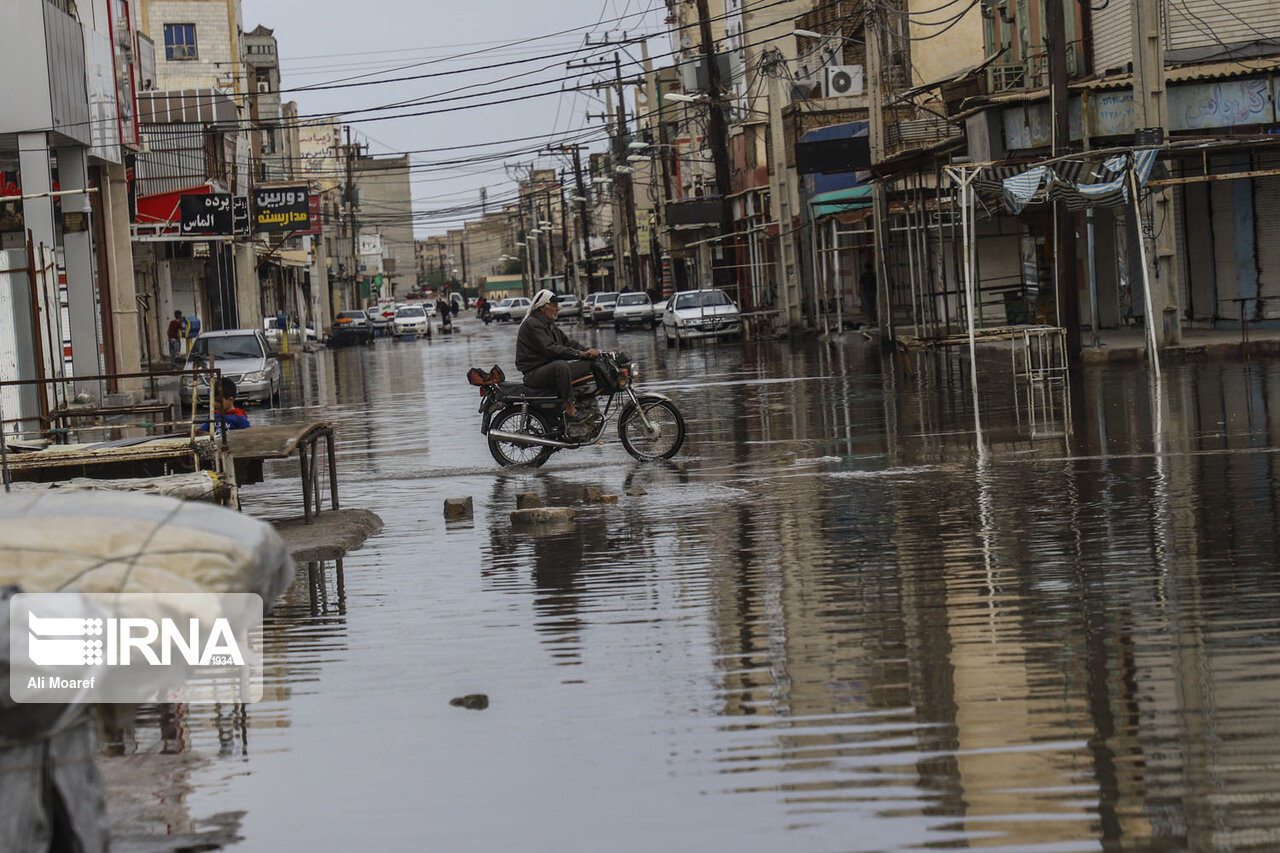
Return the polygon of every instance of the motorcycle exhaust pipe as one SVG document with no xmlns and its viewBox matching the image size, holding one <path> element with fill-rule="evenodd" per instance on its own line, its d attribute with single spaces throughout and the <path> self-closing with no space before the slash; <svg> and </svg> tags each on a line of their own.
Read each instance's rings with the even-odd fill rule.
<svg viewBox="0 0 1280 853">
<path fill-rule="evenodd" d="M 580 444 L 567 442 L 523 434 L 512 433 L 499 430 L 489 430 L 488 436 L 499 440 L 527 446 L 539 446 L 563 449 L 569 449 L 578 448 Z"/>
</svg>

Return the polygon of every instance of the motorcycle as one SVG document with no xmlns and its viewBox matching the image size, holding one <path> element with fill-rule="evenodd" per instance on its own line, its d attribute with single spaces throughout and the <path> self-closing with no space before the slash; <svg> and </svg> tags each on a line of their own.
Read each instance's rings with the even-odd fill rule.
<svg viewBox="0 0 1280 853">
<path fill-rule="evenodd" d="M 668 396 L 652 392 L 638 392 L 634 386 L 639 367 L 624 353 L 603 352 L 592 361 L 592 375 L 579 380 L 574 386 L 575 404 L 579 412 L 588 415 L 583 421 L 569 422 L 553 389 L 532 388 L 516 382 L 509 382 L 496 364 L 488 373 L 473 367 L 468 373 L 468 381 L 480 390 L 481 433 L 487 436 L 490 452 L 500 465 L 540 467 L 557 451 L 575 449 L 599 443 L 612 412 L 616 411 L 618 436 L 629 455 L 644 461 L 669 459 L 679 451 L 685 438 L 685 424 L 679 409 Z"/>
</svg>

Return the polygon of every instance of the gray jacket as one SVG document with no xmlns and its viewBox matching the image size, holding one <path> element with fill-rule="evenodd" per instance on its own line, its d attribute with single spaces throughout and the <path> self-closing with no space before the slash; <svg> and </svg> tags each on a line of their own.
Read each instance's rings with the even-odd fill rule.
<svg viewBox="0 0 1280 853">
<path fill-rule="evenodd" d="M 556 324 L 553 320 L 538 312 L 523 322 L 518 331 L 515 364 L 522 374 L 526 374 L 552 361 L 581 358 L 583 353 L 588 347 L 568 337 Z"/>
</svg>

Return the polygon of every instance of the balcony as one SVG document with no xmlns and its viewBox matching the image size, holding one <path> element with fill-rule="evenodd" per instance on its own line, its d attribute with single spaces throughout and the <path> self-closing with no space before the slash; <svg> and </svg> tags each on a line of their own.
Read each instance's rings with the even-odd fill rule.
<svg viewBox="0 0 1280 853">
<path fill-rule="evenodd" d="M 72 145 L 90 145 L 90 115 L 86 89 L 86 71 L 84 37 L 80 23 L 57 6 L 45 0 L 4 0 L 5 49 L 0 52 L 0 78 L 7 83 L 0 97 L 0 133 L 16 133 L 34 131 L 53 131 Z"/>
<path fill-rule="evenodd" d="M 914 120 L 900 121 L 885 127 L 885 144 L 886 156 L 890 158 L 907 151 L 929 148 L 953 137 L 961 136 L 961 129 L 940 117 L 930 114 L 925 114 Z"/>
</svg>

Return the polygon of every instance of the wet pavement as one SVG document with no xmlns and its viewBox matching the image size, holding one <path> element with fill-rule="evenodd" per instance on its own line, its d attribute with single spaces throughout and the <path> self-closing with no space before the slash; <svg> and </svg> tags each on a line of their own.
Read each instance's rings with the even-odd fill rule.
<svg viewBox="0 0 1280 853">
<path fill-rule="evenodd" d="M 670 464 L 639 465 L 626 455 L 611 429 L 607 445 L 555 455 L 541 471 L 499 470 L 478 431 L 477 394 L 463 379 L 468 366 L 511 366 L 515 329 L 464 322 L 455 338 L 324 352 L 292 362 L 284 409 L 250 411 L 255 422 L 336 421 L 343 506 L 374 510 L 386 527 L 343 561 L 305 564 L 269 622 L 266 700 L 239 711 L 192 706 L 150 733 L 170 751 L 200 759 L 174 762 L 162 792 L 171 833 L 215 827 L 240 850 L 888 851 L 936 847 L 1030 851 L 1280 849 L 1280 646 L 1277 563 L 1280 367 L 1273 363 L 1177 365 L 1154 392 L 1142 368 L 1096 368 L 1063 387 L 1028 387 L 999 372 L 984 373 L 977 419 L 961 353 L 887 362 L 857 335 L 836 344 L 767 342 L 668 350 L 647 333 L 582 332 L 596 346 L 625 348 L 643 364 L 642 385 L 675 397 L 690 427 L 685 450 Z M 244 495 L 246 511 L 277 518 L 299 514 L 295 466 L 278 462 Z M 572 528 L 540 536 L 510 529 L 517 492 L 579 507 Z M 445 523 L 443 500 L 472 495 L 474 520 Z M 617 505 L 577 504 L 584 484 L 623 496 Z M 465 694 L 487 694 L 483 711 L 449 704 Z"/>
</svg>

